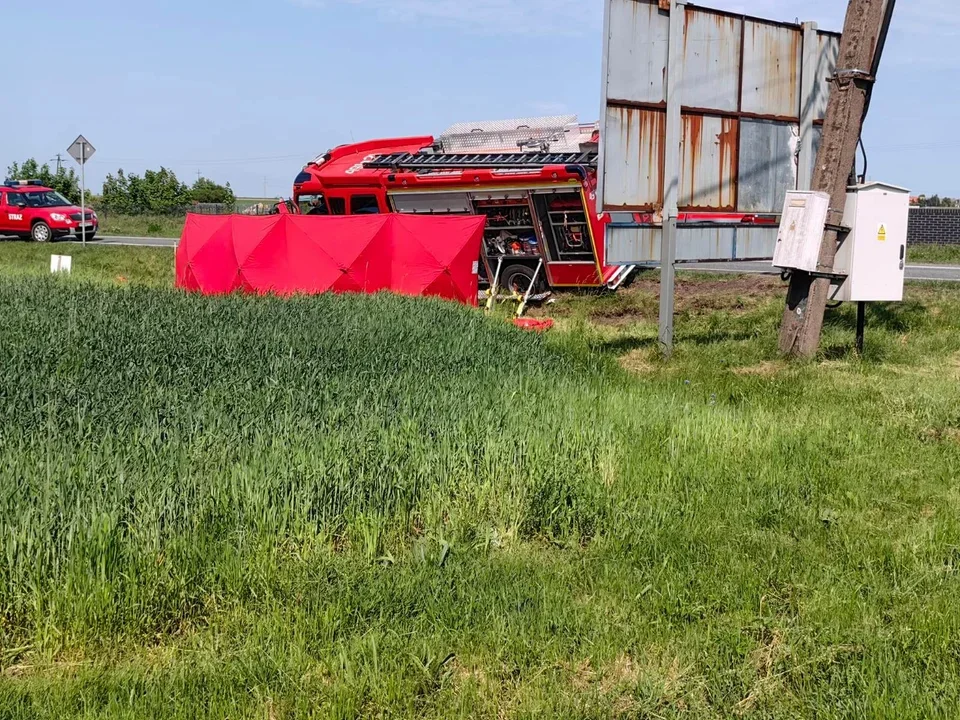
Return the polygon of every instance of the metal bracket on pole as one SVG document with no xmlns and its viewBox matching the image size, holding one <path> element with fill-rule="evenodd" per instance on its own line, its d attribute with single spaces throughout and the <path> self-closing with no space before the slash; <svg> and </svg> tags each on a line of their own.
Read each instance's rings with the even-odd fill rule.
<svg viewBox="0 0 960 720">
<path fill-rule="evenodd" d="M 663 225 L 661 235 L 661 260 L 659 340 L 664 356 L 671 357 L 673 349 L 675 296 L 675 265 L 676 259 L 680 150 L 682 130 L 681 121 L 681 87 L 683 71 L 683 47 L 685 3 L 680 0 L 670 0 L 669 47 L 666 94 L 666 121 L 665 140 Z"/>
</svg>

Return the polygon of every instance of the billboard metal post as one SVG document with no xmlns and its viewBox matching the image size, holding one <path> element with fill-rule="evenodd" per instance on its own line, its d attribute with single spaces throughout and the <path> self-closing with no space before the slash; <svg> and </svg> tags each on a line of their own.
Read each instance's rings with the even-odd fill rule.
<svg viewBox="0 0 960 720">
<path fill-rule="evenodd" d="M 799 129 L 800 133 L 800 145 L 798 159 L 797 190 L 810 190 L 812 186 L 812 179 L 815 157 L 813 138 L 814 121 L 816 117 L 816 109 L 813 103 L 816 97 L 817 73 L 820 58 L 818 34 L 818 24 L 806 21 L 803 25 L 803 49 L 801 79 L 802 85 Z"/>
<path fill-rule="evenodd" d="M 671 357 L 673 349 L 675 302 L 675 272 L 677 237 L 680 149 L 682 129 L 681 124 L 681 85 L 683 60 L 684 4 L 681 0 L 670 0 L 669 59 L 667 71 L 664 182 L 663 225 L 661 246 L 659 340 L 664 356 Z"/>
</svg>

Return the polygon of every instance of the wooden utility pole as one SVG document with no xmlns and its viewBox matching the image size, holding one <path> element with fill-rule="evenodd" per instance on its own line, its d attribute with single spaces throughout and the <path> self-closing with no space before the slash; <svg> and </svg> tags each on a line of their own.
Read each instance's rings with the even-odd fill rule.
<svg viewBox="0 0 960 720">
<path fill-rule="evenodd" d="M 780 349 L 785 354 L 807 358 L 813 357 L 818 350 L 831 281 L 825 276 L 833 272 L 851 169 L 855 167 L 857 147 L 895 0 L 850 0 L 848 7 L 832 89 L 827 108 L 812 184 L 812 190 L 828 193 L 831 199 L 826 228 L 821 246 L 817 275 L 795 270 L 791 277 L 780 337 Z"/>
</svg>

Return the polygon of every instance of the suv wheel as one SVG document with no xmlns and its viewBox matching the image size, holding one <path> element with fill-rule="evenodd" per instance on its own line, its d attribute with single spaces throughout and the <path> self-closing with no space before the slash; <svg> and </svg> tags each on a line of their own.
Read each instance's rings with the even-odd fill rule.
<svg viewBox="0 0 960 720">
<path fill-rule="evenodd" d="M 36 242 L 47 242 L 52 240 L 52 232 L 50 228 L 46 223 L 41 221 L 32 226 L 30 238 Z"/>
</svg>

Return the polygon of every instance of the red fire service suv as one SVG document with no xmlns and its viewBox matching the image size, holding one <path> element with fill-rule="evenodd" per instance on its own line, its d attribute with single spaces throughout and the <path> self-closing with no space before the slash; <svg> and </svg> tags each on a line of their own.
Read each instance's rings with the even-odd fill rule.
<svg viewBox="0 0 960 720">
<path fill-rule="evenodd" d="M 41 185 L 39 181 L 8 181 L 0 186 L 0 236 L 15 236 L 40 242 L 46 242 L 65 237 L 80 237 L 85 224 L 87 241 L 93 239 L 98 231 L 98 219 L 96 213 L 88 208 L 82 217 L 80 209 L 55 190 Z"/>
</svg>

